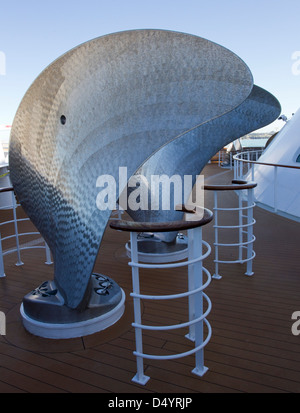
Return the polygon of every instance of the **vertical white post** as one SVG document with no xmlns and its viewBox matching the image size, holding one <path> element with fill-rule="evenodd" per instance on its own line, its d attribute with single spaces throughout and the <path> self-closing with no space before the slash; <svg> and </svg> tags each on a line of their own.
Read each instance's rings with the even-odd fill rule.
<svg viewBox="0 0 300 413">
<path fill-rule="evenodd" d="M 193 259 L 194 249 L 194 234 L 193 230 L 189 230 L 187 231 L 188 235 L 188 259 L 189 261 Z M 194 270 L 194 266 L 192 265 L 188 265 L 188 291 L 191 291 L 195 289 Z M 189 315 L 189 321 L 193 320 L 195 317 L 195 299 L 194 294 L 193 294 L 188 297 Z M 189 340 L 194 341 L 195 341 L 195 326 L 192 324 L 189 328 L 189 332 L 186 336 Z"/>
<path fill-rule="evenodd" d="M 277 212 L 277 174 L 278 176 L 277 171 L 277 166 L 275 166 L 274 169 L 274 212 Z"/>
<path fill-rule="evenodd" d="M 51 253 L 48 245 L 45 241 L 46 260 L 45 264 L 50 265 L 53 263 L 51 257 Z"/>
<path fill-rule="evenodd" d="M 243 207 L 242 195 L 242 191 L 238 191 L 239 212 L 239 253 L 239 261 L 242 261 L 243 257 L 243 250 L 242 246 L 243 240 L 243 229 L 242 224 L 243 226 L 243 211 L 242 207 Z"/>
<path fill-rule="evenodd" d="M 252 270 L 252 262 L 253 260 L 251 259 L 253 254 L 253 241 L 252 243 L 253 237 L 253 210 L 252 206 L 254 201 L 254 190 L 255 189 L 252 188 L 248 189 L 247 206 L 248 207 L 247 212 L 247 225 L 248 223 L 247 232 L 247 269 L 245 275 L 251 276 L 255 273 Z"/>
<path fill-rule="evenodd" d="M 252 164 L 251 176 L 252 180 L 253 182 L 254 180 L 254 172 L 255 164 Z"/>
<path fill-rule="evenodd" d="M 221 279 L 222 277 L 219 273 L 219 266 L 218 259 L 219 261 L 219 256 L 218 251 L 219 253 L 218 244 L 219 241 L 218 236 L 218 200 L 217 191 L 214 191 L 214 229 L 215 237 L 214 241 L 215 251 L 215 261 L 214 259 L 215 265 L 215 272 L 212 277 L 212 278 L 217 279 Z"/>
<path fill-rule="evenodd" d="M 236 181 L 237 177 L 237 161 L 235 157 L 234 159 L 234 178 Z"/>
<path fill-rule="evenodd" d="M 241 156 L 240 163 L 239 180 L 240 179 L 242 179 L 243 175 L 243 164 L 242 160 L 243 156 Z"/>
<path fill-rule="evenodd" d="M 193 229 L 193 241 L 191 247 L 192 248 L 191 255 L 194 259 L 203 254 L 202 241 L 202 227 L 198 227 Z M 202 348 L 195 353 L 195 368 L 191 371 L 195 374 L 199 376 L 203 376 L 206 372 L 208 368 L 204 366 L 204 348 Z M 190 265 L 192 265 L 194 269 L 194 288 L 196 289 L 200 288 L 203 284 L 203 265 L 202 260 Z M 202 290 L 194 295 L 194 315 L 195 319 L 200 318 L 203 314 L 203 295 Z M 201 346 L 203 343 L 203 335 L 204 337 L 203 327 L 204 323 L 202 319 L 201 321 L 194 324 L 195 347 Z"/>
<path fill-rule="evenodd" d="M 24 264 L 21 260 L 20 252 L 19 239 L 18 229 L 16 212 L 17 205 L 16 207 L 16 202 L 14 194 L 14 191 L 11 191 L 12 197 L 13 216 L 14 222 L 15 234 L 17 251 L 17 255 L 18 259 L 16 265 L 19 266 L 23 265 Z"/>
<path fill-rule="evenodd" d="M 144 375 L 143 358 L 144 357 L 138 356 L 136 357 L 137 367 L 137 374 L 131 380 L 139 384 L 145 385 L 148 381 L 150 377 Z M 137 233 L 132 231 L 130 234 L 131 256 L 131 260 L 133 264 L 138 263 L 138 256 Z M 139 268 L 133 265 L 132 268 L 132 278 L 133 294 L 140 294 L 139 273 Z M 133 297 L 134 311 L 134 323 L 141 325 L 141 301 L 139 297 Z M 135 331 L 136 351 L 141 354 L 143 353 L 142 333 L 142 329 L 138 327 L 135 327 Z"/>
<path fill-rule="evenodd" d="M 247 159 L 249 162 L 250 158 L 250 151 L 248 151 L 247 154 Z M 248 161 L 247 166 L 247 174 L 250 168 L 250 164 Z"/>
<path fill-rule="evenodd" d="M 1 233 L 0 236 L 0 278 L 4 278 L 6 276 L 4 268 L 4 264 L 3 255 L 2 244 Z"/>
</svg>

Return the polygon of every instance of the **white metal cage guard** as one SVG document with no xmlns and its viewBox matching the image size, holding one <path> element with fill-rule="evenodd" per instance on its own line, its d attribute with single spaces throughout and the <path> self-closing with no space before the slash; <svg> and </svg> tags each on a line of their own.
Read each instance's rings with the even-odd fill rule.
<svg viewBox="0 0 300 413">
<path fill-rule="evenodd" d="M 248 182 L 240 180 L 233 180 L 231 185 L 205 185 L 203 189 L 209 190 L 214 192 L 214 205 L 213 209 L 214 213 L 214 249 L 215 255 L 214 259 L 215 267 L 213 278 L 218 279 L 222 278 L 219 271 L 219 264 L 247 263 L 246 273 L 244 274 L 249 276 L 253 275 L 252 264 L 256 254 L 253 248 L 253 245 L 256 238 L 253 233 L 253 227 L 256 221 L 253 217 L 253 210 L 255 206 L 253 191 L 257 184 L 253 182 Z M 238 207 L 220 207 L 218 201 L 218 195 L 219 191 L 229 191 L 237 191 L 238 197 Z M 238 258 L 234 260 L 221 260 L 219 257 L 220 248 L 224 247 L 238 247 Z M 222 213 L 227 213 L 238 212 L 238 225 L 219 225 L 219 214 Z M 230 243 L 221 243 L 219 240 L 219 232 L 225 230 L 234 230 L 238 231 L 238 242 Z"/>
<path fill-rule="evenodd" d="M 165 360 L 179 358 L 195 354 L 195 368 L 191 371 L 198 376 L 203 376 L 208 369 L 204 365 L 204 348 L 210 340 L 212 332 L 210 324 L 206 318 L 211 310 L 211 301 L 204 291 L 211 282 L 211 276 L 209 272 L 203 265 L 203 260 L 210 254 L 211 250 L 209 244 L 202 239 L 202 226 L 206 224 L 212 220 L 213 214 L 208 209 L 202 209 L 201 216 L 199 213 L 201 209 L 197 207 L 198 212 L 192 221 L 188 221 L 168 223 L 143 223 L 128 221 L 117 221 L 110 223 L 111 228 L 118 230 L 130 231 L 131 249 L 131 262 L 128 262 L 132 269 L 132 293 L 134 308 L 134 321 L 132 325 L 135 329 L 135 339 L 136 349 L 134 352 L 137 364 L 137 372 L 132 380 L 138 384 L 145 385 L 148 381 L 150 377 L 144 374 L 144 359 Z M 188 234 L 188 258 L 184 261 L 173 263 L 156 264 L 140 263 L 138 257 L 138 233 L 142 231 L 151 231 L 155 232 L 164 231 L 177 231 L 180 229 L 186 229 Z M 151 270 L 159 268 L 170 268 L 183 267 L 188 266 L 188 286 L 187 291 L 179 294 L 159 295 L 146 295 L 140 293 L 140 287 L 139 268 L 143 268 Z M 141 300 L 170 300 L 184 297 L 188 297 L 189 321 L 178 324 L 163 326 L 153 326 L 142 324 Z M 194 348 L 188 351 L 176 354 L 166 355 L 159 355 L 147 354 L 143 352 L 143 330 L 164 331 L 175 329 L 183 328 L 188 327 L 189 331 L 186 337 L 195 343 Z M 207 328 L 206 337 L 204 337 L 204 323 Z M 203 280 L 203 274 L 206 274 L 206 281 Z M 203 245 L 207 251 L 203 252 Z M 206 311 L 204 309 L 206 302 Z"/>
<path fill-rule="evenodd" d="M 21 257 L 21 251 L 28 249 L 45 249 L 46 259 L 45 264 L 49 265 L 53 263 L 52 262 L 50 250 L 46 242 L 42 241 L 44 245 L 28 245 L 20 246 L 20 237 L 32 235 L 40 235 L 40 232 L 29 232 L 19 233 L 18 224 L 20 222 L 29 221 L 29 218 L 17 218 L 17 209 L 19 206 L 16 201 L 15 195 L 12 187 L 5 188 L 0 188 L 0 193 L 11 192 L 11 205 L 5 206 L 0 207 L 0 210 L 11 209 L 12 213 L 12 220 L 6 221 L 0 223 L 0 278 L 5 277 L 5 273 L 4 262 L 3 257 L 9 254 L 17 252 L 17 260 L 16 265 L 19 266 L 23 265 Z M 14 224 L 14 234 L 4 237 L 1 236 L 1 228 L 5 225 Z M 3 251 L 2 243 L 7 240 L 15 238 L 15 248 L 13 248 Z"/>
<path fill-rule="evenodd" d="M 247 174 L 250 169 L 251 169 L 252 179 L 253 182 L 254 178 L 254 167 L 255 163 L 258 163 L 258 158 L 262 155 L 263 151 L 264 150 L 247 150 L 249 151 L 245 151 L 235 154 L 233 157 L 233 163 L 234 179 L 237 180 L 243 180 L 245 175 Z"/>
</svg>

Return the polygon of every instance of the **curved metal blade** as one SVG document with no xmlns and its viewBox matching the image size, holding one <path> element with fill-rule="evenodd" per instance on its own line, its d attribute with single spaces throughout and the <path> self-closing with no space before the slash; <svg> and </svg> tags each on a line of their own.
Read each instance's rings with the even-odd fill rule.
<svg viewBox="0 0 300 413">
<path fill-rule="evenodd" d="M 92 40 L 73 49 L 48 66 L 34 82 L 25 95 L 16 114 L 11 133 L 10 150 L 10 167 L 13 186 L 23 207 L 50 247 L 54 260 L 54 280 L 67 305 L 72 309 L 84 306 L 86 291 L 100 245 L 111 210 L 98 210 L 96 202 L 99 189 L 96 185 L 98 176 L 110 175 L 118 181 L 119 166 L 127 167 L 129 177 L 161 146 L 200 124 L 230 111 L 241 104 L 251 92 L 253 83 L 251 72 L 241 59 L 228 50 L 207 40 L 194 36 L 176 32 L 157 30 L 137 30 L 112 34 Z M 113 197 L 113 188 L 108 188 Z M 205 145 L 204 152 L 211 146 Z"/>
<path fill-rule="evenodd" d="M 196 176 L 200 174 L 203 168 L 216 152 L 234 140 L 244 135 L 267 125 L 277 119 L 281 111 L 281 107 L 277 99 L 271 94 L 258 86 L 254 85 L 251 93 L 247 99 L 239 106 L 231 111 L 203 124 L 196 128 L 183 134 L 182 136 L 161 148 L 143 164 L 137 173 L 146 177 L 147 182 L 151 183 L 151 176 L 159 176 L 164 175 L 171 177 L 175 175 L 179 175 L 183 185 L 185 175 L 192 175 L 192 185 L 194 185 L 196 180 Z M 150 202 L 153 202 L 153 189 L 149 184 L 149 195 L 147 196 L 149 203 L 147 208 L 134 211 L 128 208 L 127 212 L 136 221 L 171 221 L 181 219 L 182 213 L 173 209 L 163 210 L 161 199 L 157 201 L 161 207 L 154 212 L 151 208 Z M 155 235 L 164 241 L 171 242 L 176 237 L 176 233 L 162 233 Z M 170 198 L 174 200 L 174 186 L 170 186 Z M 182 198 L 178 203 L 186 203 L 187 199 Z M 162 197 L 162 192 L 158 192 L 158 197 Z M 181 195 L 185 196 L 183 190 Z"/>
</svg>

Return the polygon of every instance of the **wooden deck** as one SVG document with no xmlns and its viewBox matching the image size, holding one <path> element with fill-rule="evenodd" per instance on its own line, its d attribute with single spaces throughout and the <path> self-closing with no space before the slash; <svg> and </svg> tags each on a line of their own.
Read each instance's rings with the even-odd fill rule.
<svg viewBox="0 0 300 413">
<path fill-rule="evenodd" d="M 222 280 L 213 280 L 206 292 L 212 301 L 212 310 L 208 318 L 212 327 L 212 337 L 205 349 L 205 363 L 209 370 L 202 378 L 193 375 L 194 355 L 175 360 L 155 361 L 145 360 L 145 373 L 151 377 L 146 386 L 135 385 L 131 380 L 136 371 L 135 359 L 132 353 L 135 347 L 134 332 L 131 323 L 133 319 L 132 302 L 129 295 L 131 290 L 131 274 L 124 247 L 128 234 L 107 228 L 95 269 L 111 277 L 124 289 L 127 298 L 125 314 L 119 322 L 105 331 L 82 338 L 66 340 L 49 340 L 36 337 L 26 332 L 22 325 L 19 309 L 23 296 L 44 281 L 53 279 L 53 266 L 44 265 L 45 255 L 43 250 L 30 250 L 22 252 L 23 266 L 15 267 L 16 255 L 12 254 L 5 257 L 6 278 L 0 279 L 0 310 L 6 314 L 7 322 L 6 336 L 0 336 L 0 393 L 186 393 L 298 393 L 300 389 L 300 336 L 294 336 L 291 331 L 293 311 L 300 311 L 300 275 L 299 264 L 300 224 L 270 213 L 257 207 L 254 213 L 257 222 L 254 231 L 257 239 L 255 243 L 254 277 L 244 276 L 245 266 L 240 264 L 221 265 Z M 166 294 L 186 291 L 186 269 L 141 271 L 141 292 Z M 189 350 L 193 345 L 183 336 L 187 333 L 183 329 L 157 333 L 144 331 L 144 350 L 149 353 L 162 354 L 178 353 Z M 182 300 L 177 301 L 145 302 L 143 306 L 143 320 L 149 324 L 171 324 L 187 321 L 187 304 Z M 230 181 L 232 172 L 209 164 L 204 170 L 206 177 L 216 175 L 208 183 L 225 183 Z M 204 239 L 211 244 L 213 239 L 213 222 L 204 228 Z M 228 205 L 235 201 L 236 194 L 222 193 L 222 203 Z M 205 266 L 213 273 L 213 253 L 205 262 Z M 206 207 L 212 209 L 212 194 L 206 192 Z"/>
</svg>

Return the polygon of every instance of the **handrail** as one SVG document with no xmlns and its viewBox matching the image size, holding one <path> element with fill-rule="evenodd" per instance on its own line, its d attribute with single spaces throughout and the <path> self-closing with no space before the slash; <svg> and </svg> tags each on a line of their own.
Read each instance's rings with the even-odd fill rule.
<svg viewBox="0 0 300 413">
<path fill-rule="evenodd" d="M 110 227 L 113 229 L 132 232 L 162 232 L 177 231 L 195 228 L 206 224 L 213 220 L 213 216 L 212 212 L 205 208 L 184 206 L 179 206 L 181 207 L 176 210 L 180 210 L 186 213 L 185 219 L 180 221 L 160 222 L 143 222 L 120 220 L 115 220 L 110 223 Z"/>
<path fill-rule="evenodd" d="M 19 241 L 19 237 L 23 236 L 32 235 L 37 235 L 41 233 L 37 232 L 31 232 L 19 233 L 18 228 L 18 222 L 27 221 L 31 220 L 28 218 L 17 218 L 16 209 L 19 205 L 16 201 L 14 194 L 14 190 L 12 186 L 0 188 L 0 193 L 4 193 L 11 192 L 12 196 L 12 203 L 9 207 L 13 208 L 12 209 L 13 215 L 13 219 L 11 220 L 0 223 L 0 226 L 10 224 L 14 224 L 15 233 L 13 235 L 2 237 L 0 232 L 0 278 L 5 277 L 4 264 L 3 256 L 16 252 L 17 252 L 17 261 L 16 265 L 19 266 L 23 265 L 20 254 L 21 250 L 41 248 L 45 249 L 46 253 L 46 260 L 45 264 L 51 265 L 52 263 L 51 255 L 49 247 L 44 240 L 44 245 L 20 246 Z M 4 252 L 2 248 L 2 242 L 6 240 L 11 238 L 15 238 L 16 242 L 16 248 L 10 249 Z M 4 207 L 0 207 L 0 210 L 8 207 L 8 205 Z"/>
<path fill-rule="evenodd" d="M 13 187 L 11 185 L 10 187 L 6 187 L 0 188 L 0 193 L 4 192 L 8 192 L 13 191 Z"/>
<path fill-rule="evenodd" d="M 204 185 L 204 189 L 207 190 L 215 190 L 219 191 L 224 190 L 238 190 L 251 189 L 257 186 L 257 183 L 251 181 L 239 180 L 232 180 L 232 184 L 226 185 Z"/>
<path fill-rule="evenodd" d="M 300 166 L 293 165 L 289 165 L 277 163 L 262 162 L 258 160 L 249 160 L 251 154 L 256 154 L 257 156 L 258 151 L 244 151 L 233 156 L 234 162 L 234 178 L 242 178 L 245 174 L 243 169 L 243 165 L 246 164 L 248 165 L 247 174 L 251 169 L 252 176 L 251 180 L 254 180 L 254 171 L 255 165 L 269 166 L 274 168 L 273 187 L 273 193 L 274 213 L 278 213 L 279 209 L 278 208 L 278 189 L 277 185 L 278 179 L 278 168 L 300 169 Z M 248 159 L 241 158 L 247 154 Z"/>
<path fill-rule="evenodd" d="M 254 161 L 240 158 L 239 155 L 242 155 L 246 153 L 255 153 L 255 151 L 246 151 L 242 152 L 233 156 L 233 159 L 243 162 L 248 163 L 258 164 L 263 165 L 280 167 L 296 169 L 300 169 L 300 166 L 292 165 L 277 164 L 271 163 L 262 162 L 258 161 Z"/>
</svg>

